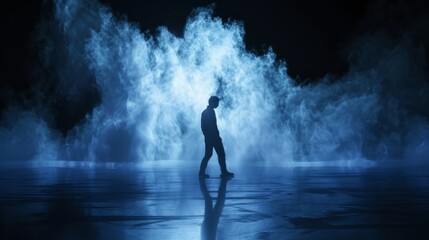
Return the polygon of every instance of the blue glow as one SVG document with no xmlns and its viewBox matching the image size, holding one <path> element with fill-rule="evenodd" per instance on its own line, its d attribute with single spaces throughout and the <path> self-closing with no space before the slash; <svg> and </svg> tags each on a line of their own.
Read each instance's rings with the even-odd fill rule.
<svg viewBox="0 0 429 240">
<path fill-rule="evenodd" d="M 391 39 L 383 35 L 365 36 L 350 44 L 351 70 L 339 79 L 329 76 L 312 85 L 299 86 L 287 73 L 286 62 L 275 61 L 275 53 L 270 50 L 261 56 L 246 51 L 243 39 L 245 34 L 242 24 L 235 22 L 224 23 L 213 15 L 210 8 L 199 9 L 187 22 L 183 38 L 177 37 L 161 26 L 155 36 L 142 33 L 134 24 L 115 18 L 106 6 L 93 1 L 65 0 L 56 2 L 55 17 L 40 25 L 39 34 L 48 40 L 41 52 L 48 66 L 53 66 L 66 97 L 79 98 L 80 90 L 95 85 L 101 93 L 102 101 L 84 121 L 64 138 L 48 127 L 46 123 L 34 114 L 15 110 L 8 113 L 8 121 L 15 122 L 11 127 L 0 127 L 0 158 L 6 160 L 22 159 L 45 160 L 134 161 L 143 161 L 181 159 L 199 162 L 203 155 L 203 140 L 199 124 L 200 113 L 205 108 L 209 95 L 217 94 L 224 98 L 217 110 L 218 124 L 230 164 L 261 164 L 287 166 L 318 166 L 335 164 L 351 166 L 371 165 L 367 160 L 394 158 L 424 159 L 429 153 L 429 123 L 421 114 L 428 102 L 428 85 L 425 79 L 427 73 L 422 71 L 425 61 L 420 56 L 424 53 L 405 40 L 386 45 Z M 57 49 L 62 49 L 63 55 L 58 62 L 52 57 Z"/>
</svg>

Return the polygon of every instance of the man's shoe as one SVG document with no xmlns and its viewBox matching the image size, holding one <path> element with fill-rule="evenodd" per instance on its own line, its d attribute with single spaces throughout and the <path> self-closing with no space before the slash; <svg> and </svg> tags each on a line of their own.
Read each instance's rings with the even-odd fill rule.
<svg viewBox="0 0 429 240">
<path fill-rule="evenodd" d="M 223 178 L 233 178 L 234 177 L 234 173 L 229 172 L 225 172 L 221 174 L 220 177 Z"/>
</svg>

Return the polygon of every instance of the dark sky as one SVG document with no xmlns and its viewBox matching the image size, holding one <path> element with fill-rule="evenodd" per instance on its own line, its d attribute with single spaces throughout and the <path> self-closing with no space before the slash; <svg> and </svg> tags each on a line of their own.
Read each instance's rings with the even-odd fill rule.
<svg viewBox="0 0 429 240">
<path fill-rule="evenodd" d="M 294 78 L 298 76 L 302 79 L 318 79 L 328 73 L 342 75 L 348 68 L 342 56 L 344 47 L 355 37 L 369 32 L 384 31 L 391 35 L 399 36 L 413 24 L 429 14 L 429 4 L 424 0 L 312 0 L 285 0 L 281 1 L 269 0 L 258 1 L 234 0 L 186 0 L 178 1 L 166 0 L 152 1 L 130 0 L 103 0 L 116 12 L 127 16 L 129 20 L 138 23 L 142 29 L 154 30 L 158 25 L 166 25 L 174 34 L 181 35 L 186 19 L 194 8 L 215 4 L 214 15 L 221 17 L 225 22 L 230 19 L 242 21 L 246 32 L 245 39 L 247 48 L 258 53 L 264 52 L 268 47 L 272 47 L 278 58 L 286 60 L 289 74 Z"/>
<path fill-rule="evenodd" d="M 166 25 L 172 32 L 181 35 L 186 19 L 194 8 L 201 6 L 215 5 L 214 16 L 220 16 L 224 21 L 233 20 L 241 21 L 244 25 L 246 33 L 245 38 L 247 48 L 260 54 L 271 46 L 278 57 L 287 61 L 289 74 L 295 77 L 298 75 L 303 78 L 317 78 L 329 72 L 338 72 L 344 70 L 344 65 L 340 63 L 337 54 L 342 43 L 353 34 L 357 26 L 366 13 L 369 0 L 353 1 L 329 0 L 325 1 L 305 0 L 295 0 L 275 1 L 271 0 L 253 1 L 237 0 L 239 1 L 223 0 L 214 1 L 200 0 L 170 1 L 163 0 L 159 1 L 119 0 L 105 0 L 117 13 L 126 15 L 130 21 L 136 22 L 144 29 L 152 30 L 161 25 Z"/>
<path fill-rule="evenodd" d="M 276 1 L 270 0 L 256 1 L 234 0 L 184 0 L 180 1 L 169 0 L 146 1 L 142 0 L 101 0 L 107 4 L 119 15 L 124 15 L 131 21 L 139 24 L 143 31 L 148 30 L 152 31 L 161 25 L 167 26 L 173 33 L 180 35 L 186 20 L 192 10 L 198 7 L 215 4 L 214 16 L 219 16 L 226 21 L 229 19 L 242 21 L 246 30 L 245 40 L 248 49 L 260 53 L 271 46 L 279 58 L 286 60 L 289 74 L 294 77 L 315 79 L 321 77 L 327 73 L 341 73 L 348 68 L 339 56 L 343 47 L 355 36 L 366 31 L 372 31 L 389 28 L 392 32 L 428 11 L 428 4 L 423 0 L 404 1 L 370 0 L 351 1 L 333 0 L 292 0 Z M 22 78 L 26 70 L 24 63 L 28 64 L 29 46 L 32 32 L 37 24 L 41 11 L 43 0 L 20 0 L 13 2 L 11 7 L 1 9 L 2 49 L 2 72 L 9 76 Z"/>
<path fill-rule="evenodd" d="M 346 45 L 357 36 L 371 32 L 383 31 L 392 36 L 400 36 L 422 19 L 427 19 L 429 4 L 424 0 L 363 0 L 355 1 L 333 0 L 292 0 L 276 1 L 270 0 L 256 1 L 234 0 L 159 0 L 155 1 L 137 0 L 101 0 L 105 4 L 109 5 L 116 15 L 125 17 L 130 21 L 139 25 L 142 30 L 154 33 L 158 26 L 167 26 L 170 31 L 179 36 L 181 35 L 187 18 L 195 8 L 215 4 L 214 15 L 221 17 L 224 21 L 237 20 L 244 23 L 246 48 L 259 54 L 264 52 L 268 47 L 272 47 L 278 58 L 286 61 L 289 75 L 300 81 L 315 81 L 327 74 L 340 75 L 349 69 L 343 54 Z M 30 70 L 37 60 L 35 51 L 32 50 L 32 35 L 42 14 L 43 2 L 51 2 L 47 0 L 20 0 L 10 2 L 11 6 L 1 8 L 1 17 L 0 26 L 2 30 L 1 45 L 1 71 L 3 75 L 0 88 L 1 97 L 0 110 L 7 106 L 17 98 L 28 99 L 25 94 L 34 84 Z M 429 36 L 424 24 L 417 32 L 417 42 L 425 47 L 426 57 L 429 57 Z"/>
<path fill-rule="evenodd" d="M 328 73 L 341 73 L 347 68 L 338 55 L 342 48 L 351 38 L 360 33 L 385 28 L 399 28 L 428 11 L 428 4 L 423 0 L 366 0 L 354 1 L 332 0 L 290 0 L 278 1 L 270 0 L 256 1 L 234 0 L 184 0 L 180 1 L 168 0 L 147 1 L 143 0 L 101 0 L 107 4 L 118 14 L 126 15 L 129 20 L 139 24 L 143 31 L 148 29 L 153 31 L 157 26 L 165 25 L 175 34 L 180 35 L 186 20 L 192 10 L 198 7 L 215 4 L 215 15 L 223 18 L 226 22 L 230 19 L 242 21 L 246 32 L 246 45 L 248 49 L 259 53 L 271 46 L 280 59 L 286 59 L 289 74 L 294 77 L 299 76 L 304 79 L 309 78 L 318 78 Z M 21 75 L 25 70 L 23 64 L 28 57 L 28 46 L 31 32 L 36 25 L 40 15 L 43 0 L 20 0 L 12 2 L 12 6 L 1 9 L 2 49 L 2 71 L 11 76 Z"/>
</svg>

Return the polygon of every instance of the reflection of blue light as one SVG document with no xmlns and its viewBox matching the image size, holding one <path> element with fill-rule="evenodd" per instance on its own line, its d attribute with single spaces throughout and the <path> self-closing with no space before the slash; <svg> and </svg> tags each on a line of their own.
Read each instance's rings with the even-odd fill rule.
<svg viewBox="0 0 429 240">
<path fill-rule="evenodd" d="M 94 161 L 102 161 L 186 159 L 199 160 L 203 154 L 203 141 L 199 123 L 200 112 L 206 107 L 208 96 L 215 94 L 221 95 L 224 99 L 217 111 L 219 127 L 231 164 L 250 163 L 289 166 L 314 166 L 334 164 L 352 166 L 368 165 L 363 159 L 384 157 L 389 158 L 392 152 L 408 153 L 412 155 L 417 148 L 420 156 L 428 155 L 429 125 L 425 119 L 407 113 L 402 99 L 417 103 L 424 103 L 428 97 L 403 95 L 415 89 L 428 89 L 427 83 L 417 82 L 406 91 L 402 91 L 404 78 L 396 78 L 389 82 L 383 82 L 384 76 L 396 67 L 395 71 L 414 71 L 400 67 L 412 57 L 406 45 L 402 46 L 403 54 L 395 48 L 384 50 L 385 54 L 378 54 L 380 63 L 369 67 L 364 64 L 367 55 L 357 56 L 363 60 L 345 76 L 334 84 L 329 77 L 320 83 L 308 86 L 297 86 L 287 74 L 285 64 L 275 60 L 275 55 L 271 50 L 261 57 L 246 51 L 243 41 L 244 31 L 242 25 L 234 22 L 222 23 L 221 19 L 211 17 L 211 9 L 200 9 L 198 14 L 188 20 L 183 38 L 175 37 L 165 28 L 160 28 L 157 36 L 144 35 L 136 26 L 118 20 L 104 7 L 98 3 L 75 0 L 57 2 L 56 17 L 50 24 L 59 24 L 60 33 L 54 32 L 58 28 L 40 27 L 40 34 L 55 39 L 59 35 L 64 37 L 63 41 L 50 41 L 57 45 L 45 46 L 44 53 L 57 48 L 66 49 L 64 58 L 54 64 L 66 96 L 79 96 L 80 87 L 91 87 L 92 82 L 85 82 L 69 72 L 85 73 L 96 79 L 96 84 L 102 96 L 102 101 L 85 120 L 64 139 L 48 128 L 44 122 L 33 115 L 20 113 L 15 116 L 22 122 L 10 128 L 0 128 L 2 160 L 16 158 L 42 160 L 69 159 L 84 159 Z M 17 147 L 27 149 L 26 155 L 16 153 Z M 388 69 L 382 62 L 391 62 Z M 50 62 L 50 55 L 46 54 L 46 61 Z M 382 44 L 374 48 L 383 48 Z"/>
</svg>

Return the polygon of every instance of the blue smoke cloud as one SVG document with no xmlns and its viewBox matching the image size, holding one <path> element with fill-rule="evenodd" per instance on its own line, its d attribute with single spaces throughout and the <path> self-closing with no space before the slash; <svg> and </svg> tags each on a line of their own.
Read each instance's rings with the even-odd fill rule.
<svg viewBox="0 0 429 240">
<path fill-rule="evenodd" d="M 45 119 L 31 112 L 9 110 L 0 129 L 1 159 L 116 161 L 145 161 L 178 159 L 200 161 L 203 154 L 203 139 L 199 124 L 201 111 L 206 107 L 209 96 L 217 94 L 223 99 L 217 111 L 219 129 L 226 148 L 228 163 L 290 165 L 318 163 L 322 165 L 331 163 L 368 164 L 368 160 L 399 158 L 424 159 L 429 155 L 429 127 L 427 106 L 429 89 L 423 48 L 414 46 L 410 39 L 392 39 L 382 34 L 362 36 L 351 43 L 347 49 L 351 70 L 339 79 L 328 75 L 315 84 L 299 85 L 287 74 L 286 62 L 276 60 L 275 53 L 269 50 L 262 56 L 246 51 L 243 39 L 245 34 L 242 24 L 235 22 L 224 23 L 220 18 L 213 17 L 211 8 L 198 9 L 188 18 L 183 37 L 176 37 L 164 27 L 160 27 L 156 35 L 143 34 L 136 25 L 114 16 L 108 8 L 95 1 L 64 0 L 55 2 L 55 15 L 40 23 L 37 39 L 43 44 L 40 53 L 45 67 L 51 69 L 57 77 L 61 95 L 73 102 L 79 100 L 86 89 L 95 87 L 101 95 L 101 101 L 84 120 L 63 137 L 48 126 Z"/>
</svg>

